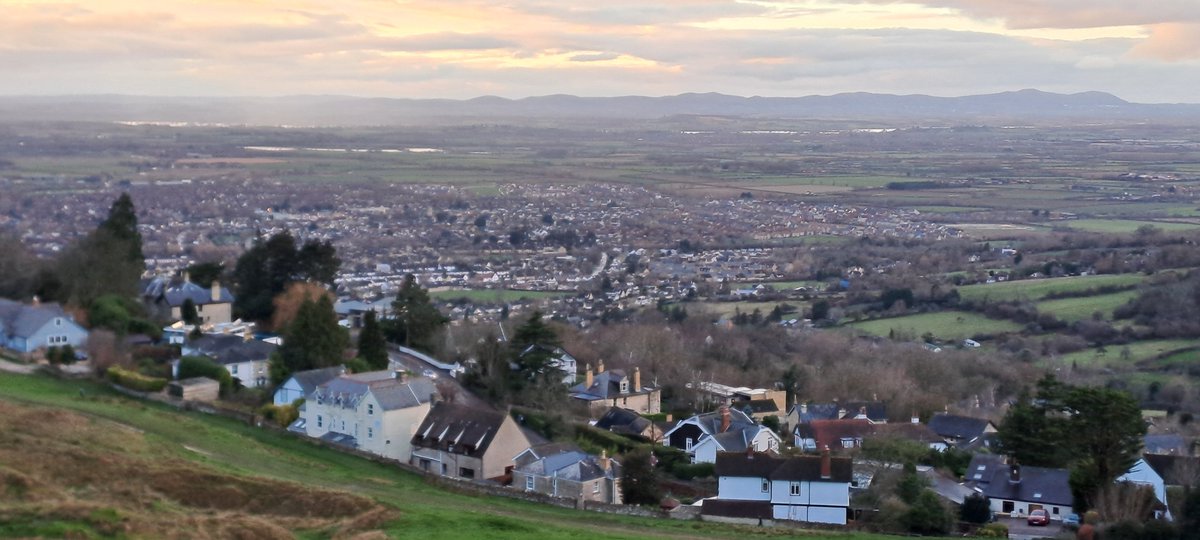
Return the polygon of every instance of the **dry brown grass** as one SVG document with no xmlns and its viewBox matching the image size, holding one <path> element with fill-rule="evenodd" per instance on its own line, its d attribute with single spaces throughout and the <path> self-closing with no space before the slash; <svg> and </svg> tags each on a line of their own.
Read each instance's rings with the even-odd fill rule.
<svg viewBox="0 0 1200 540">
<path fill-rule="evenodd" d="M 292 539 L 292 530 L 319 530 L 340 538 L 371 538 L 363 535 L 398 517 L 395 511 L 363 496 L 269 479 L 232 475 L 174 457 L 147 442 L 140 432 L 118 428 L 120 424 L 64 411 L 22 406 L 0 401 L 0 523 L 53 521 L 84 525 L 99 534 L 162 538 Z"/>
</svg>

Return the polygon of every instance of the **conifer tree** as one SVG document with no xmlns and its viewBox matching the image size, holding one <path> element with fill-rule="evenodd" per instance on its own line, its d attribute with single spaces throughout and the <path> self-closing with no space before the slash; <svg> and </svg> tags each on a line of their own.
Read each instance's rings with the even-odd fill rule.
<svg viewBox="0 0 1200 540">
<path fill-rule="evenodd" d="M 388 368 L 388 358 L 385 339 L 382 328 L 377 321 L 375 311 L 371 310 L 365 314 L 363 324 L 358 340 L 358 357 L 362 359 L 373 369 L 382 370 Z"/>
</svg>

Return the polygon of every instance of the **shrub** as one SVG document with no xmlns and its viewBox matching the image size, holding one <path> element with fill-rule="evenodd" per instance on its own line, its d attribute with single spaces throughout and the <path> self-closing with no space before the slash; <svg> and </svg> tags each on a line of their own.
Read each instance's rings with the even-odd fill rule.
<svg viewBox="0 0 1200 540">
<path fill-rule="evenodd" d="M 281 427 L 286 428 L 299 418 L 299 412 L 297 407 L 293 405 L 285 405 L 279 406 L 272 404 L 267 404 L 259 409 L 259 413 L 268 420 L 274 422 Z"/>
<path fill-rule="evenodd" d="M 978 494 L 974 494 L 964 499 L 960 509 L 960 519 L 966 522 L 978 524 L 982 524 L 991 521 L 992 515 L 989 499 L 985 496 Z"/>
<path fill-rule="evenodd" d="M 106 372 L 107 378 L 112 382 L 126 388 L 144 392 L 158 392 L 164 389 L 167 384 L 167 379 L 148 377 L 136 372 L 122 369 L 118 367 L 112 366 Z"/>
<path fill-rule="evenodd" d="M 220 382 L 220 392 L 222 396 L 226 396 L 234 389 L 233 378 L 226 368 L 205 357 L 197 356 L 185 356 L 180 359 L 178 367 L 178 379 L 184 379 L 198 377 L 206 377 Z"/>
<path fill-rule="evenodd" d="M 1007 525 L 1002 523 L 989 523 L 978 530 L 976 535 L 980 537 L 997 538 L 1008 538 L 1009 533 Z"/>
<path fill-rule="evenodd" d="M 697 478 L 705 478 L 714 476 L 714 464 L 710 463 L 698 463 L 694 464 L 676 463 L 670 470 L 672 475 L 681 480 L 691 480 Z"/>
</svg>

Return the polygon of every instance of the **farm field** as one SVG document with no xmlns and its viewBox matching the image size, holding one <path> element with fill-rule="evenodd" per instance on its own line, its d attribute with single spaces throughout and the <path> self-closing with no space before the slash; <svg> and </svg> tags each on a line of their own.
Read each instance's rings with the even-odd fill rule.
<svg viewBox="0 0 1200 540">
<path fill-rule="evenodd" d="M 465 299 L 475 303 L 485 304 L 490 303 L 500 304 L 526 300 L 536 301 L 573 295 L 575 293 L 554 291 L 531 291 L 504 289 L 451 289 L 447 290 L 430 291 L 430 298 L 447 301 L 461 299 Z"/>
<path fill-rule="evenodd" d="M 764 284 L 778 291 L 784 292 L 791 291 L 800 287 L 806 287 L 810 289 L 823 290 L 828 285 L 826 282 L 813 280 L 802 280 L 798 281 L 776 282 L 765 282 Z"/>
<path fill-rule="evenodd" d="M 1136 298 L 1139 293 L 1135 290 L 1114 293 L 1074 298 L 1068 298 L 1042 301 L 1037 304 L 1038 312 L 1050 313 L 1062 320 L 1072 322 L 1091 318 L 1095 312 L 1102 313 L 1105 319 L 1111 319 L 1113 310 L 1118 307 Z"/>
<path fill-rule="evenodd" d="M 759 309 L 761 316 L 766 317 L 778 305 L 786 304 L 797 310 L 784 315 L 784 319 L 802 319 L 809 309 L 807 302 L 786 301 L 782 302 L 709 302 L 685 304 L 690 310 L 694 307 L 712 316 L 733 317 L 737 312 L 751 314 L 755 309 Z"/>
<path fill-rule="evenodd" d="M 1156 356 L 1184 349 L 1200 346 L 1200 341 L 1188 339 L 1170 339 L 1168 340 L 1152 340 L 1130 343 L 1126 345 L 1114 345 L 1103 348 L 1091 348 L 1060 356 L 1059 361 L 1065 364 L 1096 367 L 1115 366 L 1126 366 L 1131 367 L 1137 363 L 1146 361 Z"/>
<path fill-rule="evenodd" d="M 134 536 L 156 537 L 182 524 L 200 533 L 228 537 L 238 525 L 253 536 L 318 538 L 365 529 L 382 530 L 389 537 L 516 539 L 735 538 L 792 536 L 795 531 L 739 527 L 581 512 L 503 498 L 466 495 L 438 489 L 412 473 L 308 443 L 301 439 L 251 427 L 226 418 L 177 411 L 165 406 L 133 400 L 91 381 L 62 381 L 43 376 L 0 374 L 0 425 L 17 436 L 0 441 L 0 474 L 27 487 L 21 496 L 39 501 L 28 506 L 9 498 L 0 498 L 0 536 L 84 537 Z M 805 538 L 864 540 L 886 538 L 874 535 L 815 532 Z M 254 494 L 275 497 L 276 504 L 246 504 L 230 509 L 231 501 L 257 500 Z M 72 494 L 81 488 L 87 491 L 86 501 Z M 53 445 L 50 454 L 39 442 Z"/>
<path fill-rule="evenodd" d="M 867 333 L 885 337 L 891 334 L 907 334 L 918 340 L 923 334 L 930 333 L 938 340 L 960 340 L 979 335 L 995 334 L 1019 331 L 1023 327 L 1011 321 L 990 319 L 973 313 L 954 311 L 928 313 L 850 323 L 845 326 Z"/>
<path fill-rule="evenodd" d="M 1194 230 L 1200 228 L 1200 224 L 1179 222 L 1124 220 L 1080 219 L 1061 223 L 1073 229 L 1083 231 L 1105 233 L 1129 233 L 1136 232 L 1141 226 L 1152 226 L 1167 232 L 1176 231 Z"/>
<path fill-rule="evenodd" d="M 1050 294 L 1082 291 L 1099 287 L 1116 287 L 1137 285 L 1143 281 L 1144 276 L 1136 274 L 1095 275 L 1009 281 L 987 284 L 979 284 L 963 286 L 957 289 L 961 298 L 965 300 L 982 300 L 1003 301 L 1023 299 L 1038 300 Z"/>
</svg>

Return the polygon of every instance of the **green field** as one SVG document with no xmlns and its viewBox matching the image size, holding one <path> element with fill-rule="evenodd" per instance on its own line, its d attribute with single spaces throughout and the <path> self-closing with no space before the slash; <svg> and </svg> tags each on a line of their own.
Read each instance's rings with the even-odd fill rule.
<svg viewBox="0 0 1200 540">
<path fill-rule="evenodd" d="M 1136 298 L 1139 293 L 1135 290 L 1114 293 L 1083 297 L 1041 301 L 1036 306 L 1039 312 L 1052 314 L 1060 319 L 1071 322 L 1092 318 L 1093 314 L 1097 312 L 1102 313 L 1105 319 L 1111 319 L 1113 310 L 1118 307 Z"/>
<path fill-rule="evenodd" d="M 1010 321 L 990 319 L 983 316 L 971 313 L 954 311 L 928 313 L 850 323 L 846 326 L 874 335 L 887 336 L 894 334 L 906 334 L 919 338 L 926 333 L 931 333 L 936 339 L 957 341 L 979 335 L 995 334 L 1020 331 L 1022 326 Z"/>
<path fill-rule="evenodd" d="M 530 300 L 534 301 L 550 299 L 573 295 L 575 293 L 554 291 L 530 291 L 503 289 L 453 289 L 449 290 L 432 291 L 429 293 L 432 299 L 447 301 L 463 299 L 479 304 L 499 304 L 510 303 L 522 300 Z"/>
<path fill-rule="evenodd" d="M 912 208 L 923 213 L 965 213 L 983 211 L 988 210 L 988 208 L 973 206 L 958 206 L 936 205 L 929 206 L 917 206 Z"/>
<path fill-rule="evenodd" d="M 1149 221 L 1127 220 L 1082 219 L 1063 222 L 1057 222 L 1075 230 L 1104 233 L 1129 233 L 1136 232 L 1140 227 L 1151 226 L 1168 232 L 1175 231 L 1186 231 L 1200 229 L 1200 224 L 1190 223 Z"/>
<path fill-rule="evenodd" d="M 1010 281 L 987 284 L 981 284 L 962 286 L 957 289 L 961 298 L 965 300 L 979 300 L 1004 301 L 1024 299 L 1039 300 L 1048 294 L 1081 291 L 1093 288 L 1112 286 L 1129 286 L 1141 283 L 1144 277 L 1138 274 L 1124 274 L 1112 275 L 1096 275 Z"/>
<path fill-rule="evenodd" d="M 777 291 L 788 292 L 800 287 L 806 287 L 812 290 L 823 291 L 827 285 L 826 282 L 811 280 L 802 280 L 798 281 L 776 282 L 767 282 L 763 284 L 771 287 Z"/>
<path fill-rule="evenodd" d="M 1090 348 L 1085 350 L 1067 354 L 1060 357 L 1060 361 L 1067 364 L 1098 367 L 1109 366 L 1132 366 L 1137 363 L 1174 351 L 1200 346 L 1200 341 L 1187 339 L 1170 339 L 1166 340 L 1151 340 L 1131 343 L 1126 345 L 1114 345 L 1103 348 Z M 1172 355 L 1167 358 L 1176 356 Z"/>
<path fill-rule="evenodd" d="M 720 525 L 700 522 L 638 518 L 576 511 L 497 497 L 468 495 L 441 490 L 423 481 L 418 475 L 315 445 L 296 437 L 256 428 L 226 418 L 177 411 L 168 407 L 123 397 L 100 385 L 85 381 L 61 381 L 42 376 L 24 376 L 0 373 L 0 406 L 6 402 L 79 412 L 102 426 L 112 442 L 128 449 L 121 452 L 167 470 L 184 468 L 241 478 L 257 478 L 298 483 L 293 489 L 326 489 L 368 497 L 398 511 L 392 517 L 375 526 L 392 538 L 538 539 L 699 538 L 790 537 L 796 533 L 786 527 L 778 530 Z M 88 530 L 87 522 L 46 522 L 46 518 L 20 518 L 0 524 L 0 536 L 60 536 L 67 530 Z M 169 504 L 143 508 L 84 513 L 88 521 L 123 512 L 133 512 L 181 522 L 198 519 L 189 508 Z M 54 441 L 70 449 L 74 419 L 49 409 L 38 417 L 63 424 L 64 433 Z M 90 447 L 83 446 L 64 454 L 35 455 L 39 449 L 30 449 L 25 453 L 48 463 L 80 458 Z M 30 511 L 0 494 L 0 515 L 24 516 Z M 808 538 L 878 539 L 884 536 L 814 531 Z M 109 460 L 89 456 L 85 468 L 92 477 L 103 473 Z M 309 530 L 292 528 L 304 538 L 330 537 L 333 531 Z M 20 451 L 19 433 L 11 434 L 0 447 Z M 96 491 L 86 489 L 86 475 L 82 476 L 80 498 L 86 500 Z M 239 495 L 235 487 L 198 485 L 195 489 L 226 489 L 232 495 Z M 83 426 L 77 429 L 92 432 L 98 428 Z M 79 537 L 102 536 L 88 533 Z"/>
</svg>

